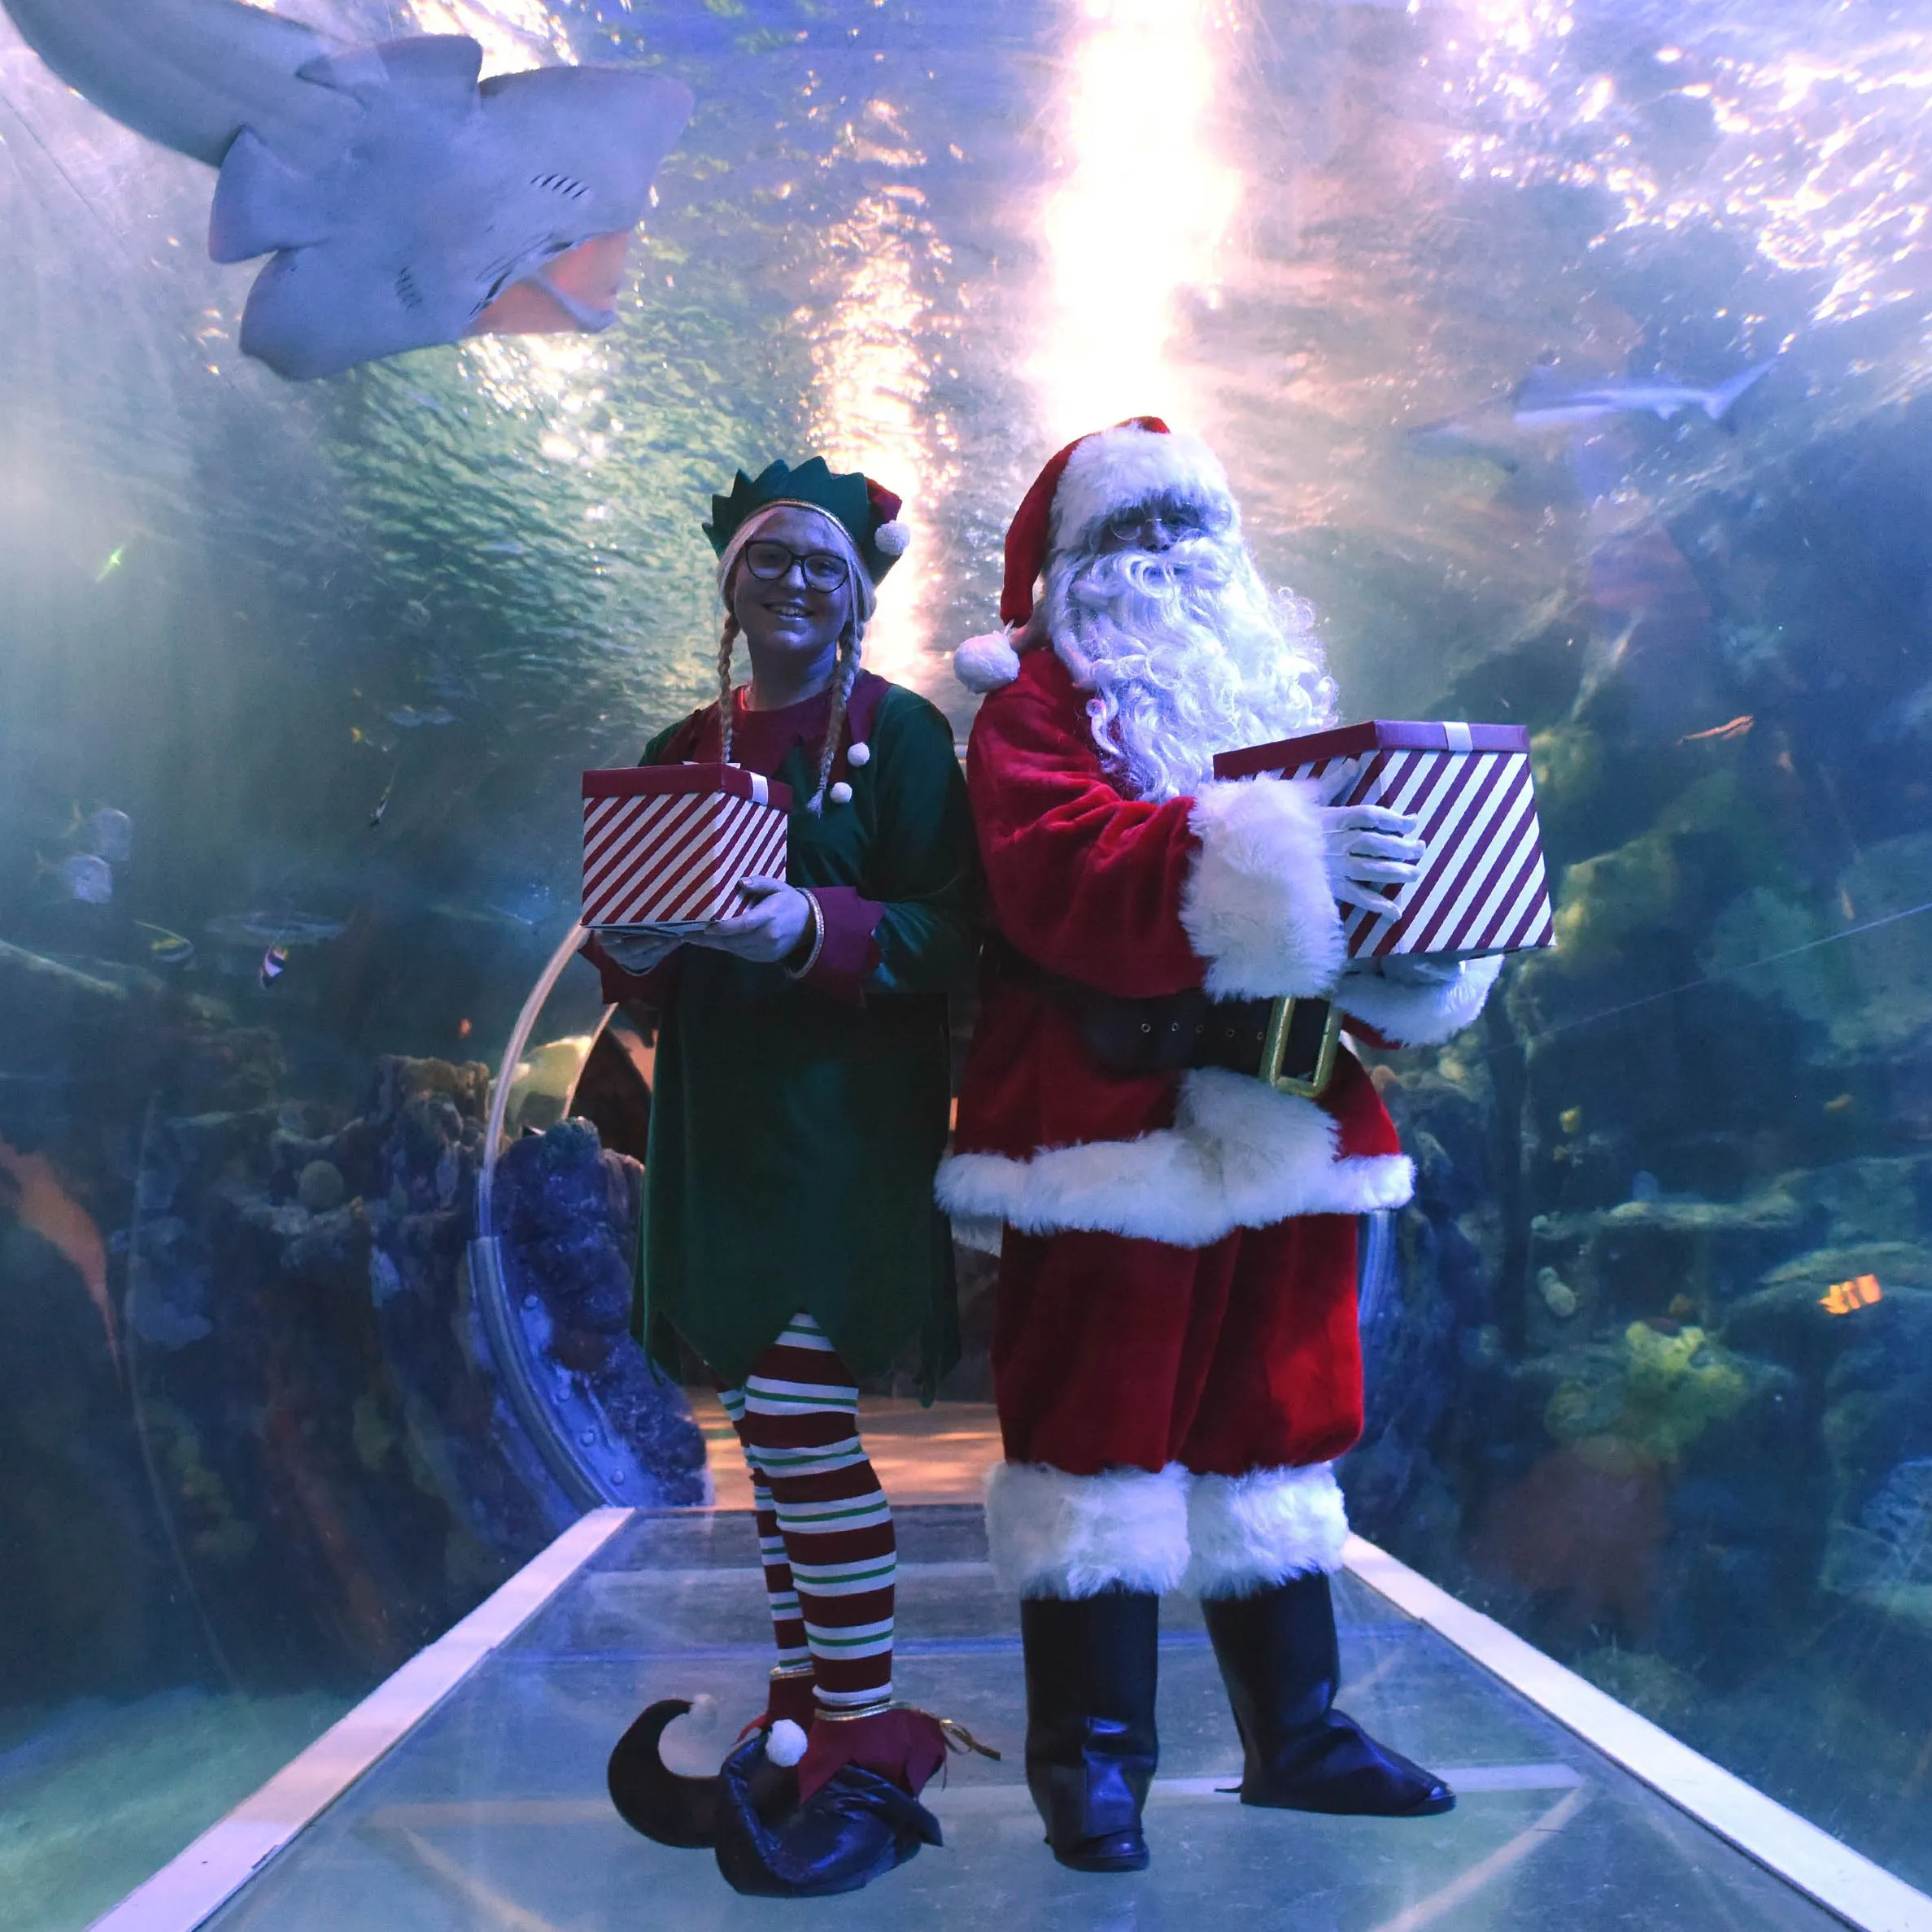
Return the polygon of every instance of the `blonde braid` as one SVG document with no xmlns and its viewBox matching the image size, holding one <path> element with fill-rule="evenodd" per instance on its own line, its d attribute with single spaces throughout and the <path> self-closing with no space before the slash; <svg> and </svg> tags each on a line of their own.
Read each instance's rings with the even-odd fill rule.
<svg viewBox="0 0 1932 1932">
<path fill-rule="evenodd" d="M 728 612 L 724 621 L 717 652 L 722 762 L 728 764 L 731 761 L 733 727 L 732 665 L 734 647 L 740 629 L 737 618 Z"/>
<path fill-rule="evenodd" d="M 848 703 L 859 668 L 861 627 L 856 617 L 850 618 L 840 637 L 831 705 L 825 739 L 821 748 L 816 791 L 808 809 L 815 815 L 822 815 L 831 772 L 839 748 Z"/>
</svg>

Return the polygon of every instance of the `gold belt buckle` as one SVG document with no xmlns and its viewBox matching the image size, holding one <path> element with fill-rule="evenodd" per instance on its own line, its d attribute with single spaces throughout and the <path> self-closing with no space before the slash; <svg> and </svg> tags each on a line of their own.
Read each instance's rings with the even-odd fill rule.
<svg viewBox="0 0 1932 1932">
<path fill-rule="evenodd" d="M 1298 1002 L 1294 997 L 1280 997 L 1271 1003 L 1263 1045 L 1260 1076 L 1276 1092 L 1316 1099 L 1324 1092 L 1333 1071 L 1341 1024 L 1341 1010 L 1332 1001 L 1323 1001 L 1328 1010 L 1311 1072 L 1303 1075 L 1282 1073 L 1282 1063 L 1289 1048 Z"/>
</svg>

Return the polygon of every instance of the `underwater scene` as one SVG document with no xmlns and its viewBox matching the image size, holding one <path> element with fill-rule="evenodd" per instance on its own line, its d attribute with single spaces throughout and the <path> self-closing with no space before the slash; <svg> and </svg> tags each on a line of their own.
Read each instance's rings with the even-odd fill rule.
<svg viewBox="0 0 1932 1932">
<path fill-rule="evenodd" d="M 0 15 L 0 1892 L 21 1932 L 85 1925 L 600 1499 L 696 1507 L 712 1498 L 692 1402 L 652 1372 L 628 1331 L 653 1042 L 605 1016 L 595 974 L 570 957 L 581 876 L 579 773 L 621 764 L 716 687 L 717 587 L 700 521 L 735 469 L 807 448 L 889 484 L 914 534 L 866 640 L 866 663 L 971 726 L 950 653 L 995 625 L 1006 523 L 1045 456 L 1075 434 L 1149 411 L 1203 436 L 1225 463 L 1261 572 L 1311 608 L 1345 718 L 1463 718 L 1529 729 L 1558 943 L 1511 959 L 1481 1023 L 1444 1047 L 1368 1056 L 1418 1174 L 1415 1202 L 1371 1223 L 1361 1280 L 1368 1424 L 1339 1470 L 1354 1528 L 1699 1751 L 1916 1885 L 1932 1887 L 1932 7 L 1802 0 L 282 0 L 276 10 L 347 40 L 468 33 L 491 73 L 562 60 L 636 64 L 693 94 L 603 333 L 474 338 L 296 382 L 240 351 L 251 269 L 208 259 L 209 170 L 117 124 L 63 85 Z M 990 1260 L 959 1249 L 965 1354 L 940 1401 L 989 1400 Z M 477 1232 L 501 1234 L 500 1280 L 465 1267 Z"/>
</svg>

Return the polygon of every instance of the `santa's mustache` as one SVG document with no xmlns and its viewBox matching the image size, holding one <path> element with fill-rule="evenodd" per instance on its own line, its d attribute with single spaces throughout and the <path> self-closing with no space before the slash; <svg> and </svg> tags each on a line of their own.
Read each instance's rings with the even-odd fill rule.
<svg viewBox="0 0 1932 1932">
<path fill-rule="evenodd" d="M 1178 596 L 1215 597 L 1228 588 L 1232 573 L 1229 547 L 1222 539 L 1206 533 L 1180 539 L 1160 552 L 1130 549 L 1097 553 L 1082 561 L 1066 585 L 1069 600 L 1076 607 L 1104 610 L 1118 604 L 1123 596 L 1143 598 L 1157 604 L 1171 604 Z"/>
</svg>

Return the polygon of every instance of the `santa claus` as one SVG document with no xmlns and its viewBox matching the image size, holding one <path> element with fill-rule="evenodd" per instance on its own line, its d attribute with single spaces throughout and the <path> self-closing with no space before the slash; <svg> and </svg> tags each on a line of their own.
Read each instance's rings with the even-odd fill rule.
<svg viewBox="0 0 1932 1932">
<path fill-rule="evenodd" d="M 1329 1585 L 1347 1529 L 1332 1463 L 1359 1433 L 1363 1399 L 1356 1311 L 1356 1216 L 1406 1202 L 1413 1174 L 1375 1088 L 1346 1047 L 1280 1070 L 1267 1064 L 1275 1001 L 1291 997 L 1319 1043 L 1328 1001 L 1349 1031 L 1382 1045 L 1440 1043 L 1477 1016 L 1498 962 L 1350 962 L 1338 909 L 1415 876 L 1415 823 L 1380 808 L 1327 809 L 1307 783 L 1211 778 L 1215 752 L 1311 730 L 1328 722 L 1335 698 L 1303 607 L 1271 595 L 1251 562 L 1223 469 L 1203 443 L 1142 417 L 1078 440 L 1047 464 L 1008 532 L 1001 635 L 963 647 L 956 668 L 986 698 L 971 734 L 967 775 L 997 933 L 983 966 L 983 1006 L 938 1197 L 951 1214 L 1003 1226 L 992 1363 L 1005 1459 L 989 1481 L 986 1513 L 995 1568 L 1021 1598 L 1028 1708 L 1027 1776 L 1056 1857 L 1079 1870 L 1135 1870 L 1148 1862 L 1140 1810 L 1154 1770 L 1158 1596 L 1178 1587 L 1198 1594 L 1244 1747 L 1243 1803 L 1335 1813 L 1429 1815 L 1454 1803 L 1442 1780 L 1379 1744 L 1333 1706 L 1339 1667 Z"/>
</svg>

